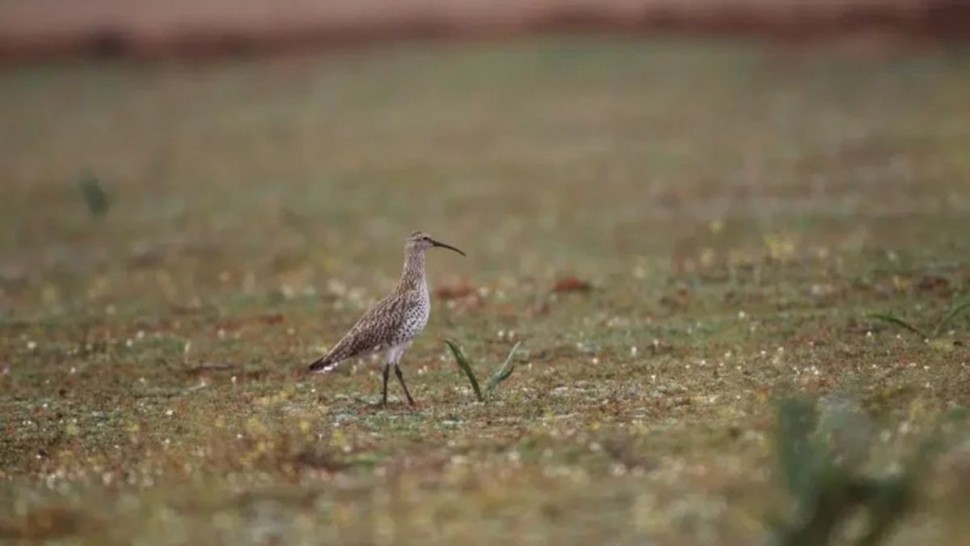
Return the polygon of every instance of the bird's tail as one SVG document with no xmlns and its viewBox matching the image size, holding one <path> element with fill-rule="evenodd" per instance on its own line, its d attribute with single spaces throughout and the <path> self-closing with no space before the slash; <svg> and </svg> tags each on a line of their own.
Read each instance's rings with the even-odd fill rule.
<svg viewBox="0 0 970 546">
<path fill-rule="evenodd" d="M 311 363 L 308 369 L 310 372 L 321 373 L 326 373 L 331 371 L 339 365 L 340 361 L 331 358 L 331 355 L 327 355 Z"/>
</svg>

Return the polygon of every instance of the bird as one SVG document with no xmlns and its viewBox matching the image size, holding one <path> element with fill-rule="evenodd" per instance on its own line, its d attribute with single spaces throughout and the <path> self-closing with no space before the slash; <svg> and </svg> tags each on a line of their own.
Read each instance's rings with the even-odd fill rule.
<svg viewBox="0 0 970 546">
<path fill-rule="evenodd" d="M 424 330 L 430 315 L 430 300 L 425 269 L 426 253 L 429 249 L 438 247 L 448 249 L 466 256 L 462 250 L 434 239 L 422 231 L 414 231 L 407 238 L 404 251 L 405 257 L 403 271 L 392 292 L 366 311 L 343 337 L 326 354 L 310 364 L 308 370 L 314 373 L 328 373 L 345 360 L 380 352 L 384 353 L 382 408 L 386 408 L 389 373 L 392 365 L 410 406 L 416 405 L 408 389 L 400 365 L 401 358 L 413 341 Z"/>
</svg>

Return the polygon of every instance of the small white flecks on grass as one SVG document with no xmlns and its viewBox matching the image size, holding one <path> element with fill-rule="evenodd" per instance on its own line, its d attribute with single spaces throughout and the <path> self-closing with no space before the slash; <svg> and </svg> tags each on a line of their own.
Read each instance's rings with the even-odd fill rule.
<svg viewBox="0 0 970 546">
<path fill-rule="evenodd" d="M 202 389 L 207 387 L 208 385 L 207 381 L 205 379 L 201 379 L 199 383 L 193 386 L 188 388 L 188 391 L 194 391 Z"/>
<path fill-rule="evenodd" d="M 174 415 L 174 410 L 170 409 L 166 409 L 165 414 L 166 416 L 170 416 Z"/>
<path fill-rule="evenodd" d="M 630 356 L 632 357 L 636 357 L 638 352 L 638 350 L 637 346 L 631 346 L 630 349 Z"/>
<path fill-rule="evenodd" d="M 26 344 L 26 347 L 28 351 L 33 351 L 37 348 L 37 344 L 34 340 L 29 340 Z"/>
</svg>

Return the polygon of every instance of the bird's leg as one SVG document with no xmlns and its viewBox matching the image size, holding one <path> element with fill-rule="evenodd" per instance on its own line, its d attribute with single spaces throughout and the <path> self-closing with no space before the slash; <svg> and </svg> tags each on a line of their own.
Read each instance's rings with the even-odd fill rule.
<svg viewBox="0 0 970 546">
<path fill-rule="evenodd" d="M 383 369 L 383 388 L 382 407 L 386 408 L 387 402 L 387 387 L 391 363 L 387 362 Z"/>
<path fill-rule="evenodd" d="M 404 379 L 403 374 L 398 364 L 396 362 L 394 366 L 395 370 L 395 374 L 401 385 L 404 391 L 410 406 L 415 406 L 415 403 L 409 392 Z"/>
</svg>

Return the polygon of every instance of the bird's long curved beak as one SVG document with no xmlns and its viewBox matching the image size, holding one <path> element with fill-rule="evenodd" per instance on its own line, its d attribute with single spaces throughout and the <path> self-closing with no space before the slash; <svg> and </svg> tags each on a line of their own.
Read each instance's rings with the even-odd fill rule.
<svg viewBox="0 0 970 546">
<path fill-rule="evenodd" d="M 462 256 L 466 256 L 466 254 L 458 248 L 432 239 L 431 242 L 436 247 L 441 247 L 449 249 L 458 253 L 462 255 Z"/>
</svg>

